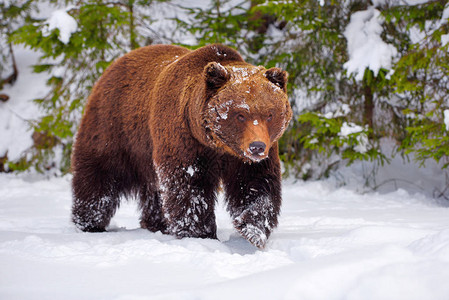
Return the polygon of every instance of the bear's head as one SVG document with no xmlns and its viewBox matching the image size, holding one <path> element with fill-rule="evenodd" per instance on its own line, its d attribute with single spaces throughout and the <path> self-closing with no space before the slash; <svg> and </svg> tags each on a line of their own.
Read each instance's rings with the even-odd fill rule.
<svg viewBox="0 0 449 300">
<path fill-rule="evenodd" d="M 292 112 L 286 91 L 287 73 L 279 68 L 266 69 L 262 67 L 258 67 L 243 63 L 224 66 L 216 62 L 211 62 L 205 67 L 206 93 L 207 100 L 203 109 L 203 122 L 208 139 L 217 147 L 222 148 L 225 152 L 239 157 L 248 162 L 257 162 L 267 158 L 271 147 L 283 134 L 292 116 Z"/>
</svg>

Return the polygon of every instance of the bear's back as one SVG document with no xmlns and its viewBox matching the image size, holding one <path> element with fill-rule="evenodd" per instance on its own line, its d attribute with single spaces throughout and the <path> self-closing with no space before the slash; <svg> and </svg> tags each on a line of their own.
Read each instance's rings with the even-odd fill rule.
<svg viewBox="0 0 449 300">
<path fill-rule="evenodd" d="M 111 102 L 118 100 L 124 101 L 125 99 L 131 101 L 140 100 L 145 92 L 151 89 L 160 73 L 167 65 L 173 62 L 191 51 L 182 47 L 171 45 L 151 45 L 133 50 L 115 61 L 109 66 L 96 84 L 88 101 L 88 107 L 97 103 L 105 101 Z"/>
<path fill-rule="evenodd" d="M 150 133 L 149 124 L 153 122 L 160 124 L 165 124 L 167 119 L 171 121 L 165 132 L 171 132 L 180 128 L 183 116 L 179 101 L 186 101 L 188 99 L 180 99 L 188 78 L 196 78 L 190 82 L 198 86 L 202 85 L 196 80 L 201 78 L 204 67 L 208 63 L 214 61 L 222 63 L 243 62 L 242 58 L 238 52 L 228 47 L 221 45 L 210 45 L 193 51 L 179 46 L 169 45 L 150 45 L 132 51 L 112 63 L 107 69 L 95 85 L 88 100 L 78 133 L 75 145 L 75 151 L 82 151 L 89 155 L 93 153 L 100 155 L 121 155 L 125 152 L 132 157 L 144 157 L 150 160 L 153 138 Z M 77 145 L 83 145 L 83 150 Z"/>
<path fill-rule="evenodd" d="M 135 144 L 143 139 L 142 135 L 146 132 L 145 127 L 148 121 L 148 107 L 144 104 L 150 97 L 150 93 L 160 73 L 165 66 L 191 51 L 182 47 L 170 45 L 151 45 L 134 50 L 113 62 L 105 71 L 94 87 L 87 103 L 77 136 L 78 143 L 100 152 L 107 151 L 107 147 L 121 148 L 130 142 Z"/>
</svg>

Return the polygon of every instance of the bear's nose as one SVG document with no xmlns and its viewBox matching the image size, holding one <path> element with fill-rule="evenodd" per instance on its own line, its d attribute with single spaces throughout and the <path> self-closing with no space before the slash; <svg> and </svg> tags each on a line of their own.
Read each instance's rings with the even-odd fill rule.
<svg viewBox="0 0 449 300">
<path fill-rule="evenodd" d="M 249 148 L 250 152 L 254 155 L 260 155 L 264 152 L 266 148 L 266 144 L 262 142 L 258 141 L 254 142 L 252 142 L 249 146 Z"/>
</svg>

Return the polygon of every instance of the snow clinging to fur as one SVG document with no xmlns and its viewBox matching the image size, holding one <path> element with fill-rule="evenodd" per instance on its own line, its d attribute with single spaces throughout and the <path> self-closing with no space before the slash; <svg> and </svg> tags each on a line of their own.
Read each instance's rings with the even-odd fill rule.
<svg viewBox="0 0 449 300">
<path fill-rule="evenodd" d="M 223 103 L 218 106 L 217 107 L 217 111 L 221 119 L 226 120 L 228 117 L 228 113 L 230 109 L 230 107 L 234 105 L 234 101 L 232 100 L 230 100 Z"/>
</svg>

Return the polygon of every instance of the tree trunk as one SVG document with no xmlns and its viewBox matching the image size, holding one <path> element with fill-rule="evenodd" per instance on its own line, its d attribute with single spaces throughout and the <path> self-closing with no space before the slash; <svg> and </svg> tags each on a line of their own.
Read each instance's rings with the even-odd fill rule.
<svg viewBox="0 0 449 300">
<path fill-rule="evenodd" d="M 139 46 L 136 40 L 135 23 L 134 25 L 135 20 L 134 11 L 134 1 L 129 1 L 128 6 L 128 8 L 130 15 L 129 25 L 130 29 L 130 45 L 131 49 L 135 49 L 139 47 Z"/>
<path fill-rule="evenodd" d="M 18 70 L 14 54 L 13 48 L 11 43 L 9 43 L 9 50 L 11 58 L 12 63 L 13 71 L 11 75 L 4 79 L 0 80 L 0 88 L 5 84 L 15 84 L 13 83 L 17 80 L 18 74 Z"/>
<path fill-rule="evenodd" d="M 364 94 L 364 117 L 363 115 L 364 120 L 363 120 L 365 125 L 368 125 L 370 129 L 374 129 L 373 126 L 374 102 L 374 98 L 371 86 L 369 86 L 365 81 L 364 84 L 363 90 Z"/>
</svg>

